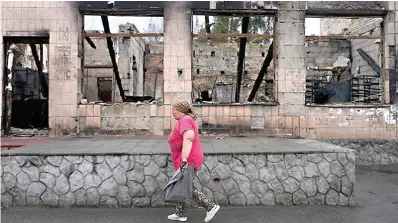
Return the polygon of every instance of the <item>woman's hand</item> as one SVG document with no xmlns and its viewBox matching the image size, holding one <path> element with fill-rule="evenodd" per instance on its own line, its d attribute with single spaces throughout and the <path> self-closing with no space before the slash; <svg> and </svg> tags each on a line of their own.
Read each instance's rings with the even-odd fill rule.
<svg viewBox="0 0 398 223">
<path fill-rule="evenodd" d="M 186 159 L 183 159 L 181 166 L 181 168 L 187 168 L 188 166 L 188 164 Z"/>
</svg>

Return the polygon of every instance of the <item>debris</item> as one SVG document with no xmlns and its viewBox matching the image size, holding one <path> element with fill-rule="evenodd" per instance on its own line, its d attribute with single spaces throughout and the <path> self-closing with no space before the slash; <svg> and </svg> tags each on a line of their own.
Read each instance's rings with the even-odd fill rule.
<svg viewBox="0 0 398 223">
<path fill-rule="evenodd" d="M 84 105 L 88 104 L 88 100 L 86 99 L 82 99 L 80 103 Z"/>
<path fill-rule="evenodd" d="M 11 135 L 15 136 L 16 137 L 31 137 L 35 136 L 48 137 L 49 133 L 49 129 L 34 129 L 36 128 L 30 129 L 23 129 L 19 128 L 11 127 L 11 132 L 10 130 Z"/>
<path fill-rule="evenodd" d="M 333 64 L 333 66 L 334 68 L 339 67 L 345 67 L 349 66 L 350 60 L 349 58 L 342 56 L 338 56 L 337 62 L 336 60 Z"/>
<path fill-rule="evenodd" d="M 271 96 L 269 96 L 261 94 L 258 98 L 257 100 L 260 102 L 273 102 L 276 100 Z"/>
</svg>

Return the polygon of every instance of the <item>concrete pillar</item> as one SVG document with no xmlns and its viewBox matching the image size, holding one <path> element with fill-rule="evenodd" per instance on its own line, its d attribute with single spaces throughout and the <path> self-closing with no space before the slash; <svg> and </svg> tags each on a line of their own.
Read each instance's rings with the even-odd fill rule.
<svg viewBox="0 0 398 223">
<path fill-rule="evenodd" d="M 191 9 L 187 8 L 187 2 L 168 2 L 164 9 L 164 25 L 165 29 L 164 34 L 164 104 L 171 104 L 174 100 L 179 98 L 191 102 L 192 83 L 191 78 L 192 52 L 191 21 Z"/>
<path fill-rule="evenodd" d="M 16 1 L 1 2 L 1 10 L 4 14 L 0 16 L 2 23 L 1 42 L 4 36 L 41 36 L 45 34 L 50 36 L 49 53 L 49 126 L 51 130 L 50 134 L 53 136 L 74 133 L 77 128 L 76 116 L 77 104 L 81 97 L 81 88 L 80 84 L 81 72 L 81 50 L 82 16 L 79 15 L 77 6 L 74 2 L 48 1 L 32 1 L 26 2 Z M 3 64 L 3 57 L 0 63 Z M 4 67 L 1 65 L 0 70 Z M 0 44 L 2 48 L 4 44 Z M 0 73 L 3 74 L 2 69 Z"/>
<path fill-rule="evenodd" d="M 48 9 L 48 11 L 57 11 L 52 20 L 50 20 L 50 29 L 49 78 L 49 124 L 52 131 L 51 135 L 61 136 L 66 134 L 67 135 L 74 132 L 78 127 L 75 120 L 77 108 L 77 105 L 80 101 L 82 97 L 81 90 L 81 53 L 82 47 L 81 43 L 82 23 L 83 18 L 78 12 L 78 8 L 74 2 L 50 2 L 50 4 L 57 4 L 57 9 Z M 37 18 L 42 15 L 36 15 Z"/>
<path fill-rule="evenodd" d="M 397 65 L 397 58 L 398 50 L 397 46 L 398 42 L 398 5 L 395 1 L 390 1 L 385 3 L 389 12 L 385 17 L 383 21 L 384 23 L 384 46 L 383 53 L 384 57 L 383 59 L 384 65 L 384 69 L 382 75 L 384 82 L 383 89 L 384 97 L 384 102 L 388 104 L 388 103 L 393 102 L 398 103 L 398 100 L 395 95 L 397 90 L 396 83 L 397 85 L 397 70 L 396 72 Z M 390 88 L 394 92 L 390 92 Z"/>
<path fill-rule="evenodd" d="M 276 98 L 280 104 L 279 111 L 279 115 L 296 116 L 305 115 L 306 111 L 304 104 L 305 104 L 305 82 L 306 74 L 305 51 L 305 2 L 279 2 L 277 15 L 278 19 L 275 31 L 276 35 L 275 39 L 276 53 L 276 73 L 275 78 Z"/>
</svg>

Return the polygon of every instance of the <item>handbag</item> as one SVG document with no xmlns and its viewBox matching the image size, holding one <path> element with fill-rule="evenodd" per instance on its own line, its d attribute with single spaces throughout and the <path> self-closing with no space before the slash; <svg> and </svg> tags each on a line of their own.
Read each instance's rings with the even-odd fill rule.
<svg viewBox="0 0 398 223">
<path fill-rule="evenodd" d="M 180 203 L 185 202 L 191 199 L 193 194 L 193 186 L 194 172 L 194 168 L 193 166 L 189 166 L 186 168 L 181 168 L 181 167 L 174 173 L 172 177 L 168 183 L 165 187 L 164 192 L 164 196 L 163 198 L 165 202 L 176 203 Z"/>
</svg>

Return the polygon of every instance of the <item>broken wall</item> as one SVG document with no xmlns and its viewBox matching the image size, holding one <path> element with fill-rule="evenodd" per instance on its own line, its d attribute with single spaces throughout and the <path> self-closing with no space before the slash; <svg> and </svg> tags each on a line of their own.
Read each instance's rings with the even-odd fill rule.
<svg viewBox="0 0 398 223">
<path fill-rule="evenodd" d="M 193 69 L 192 73 L 194 93 L 195 97 L 198 97 L 201 91 L 211 91 L 215 85 L 214 101 L 225 103 L 229 103 L 234 102 L 236 83 L 239 43 L 218 43 L 216 42 L 208 43 L 196 41 L 193 46 Z M 250 44 L 249 42 L 246 46 L 243 72 L 242 76 L 241 97 L 240 101 L 242 102 L 247 100 L 255 80 L 259 73 L 266 55 L 268 54 L 269 44 Z M 260 95 L 273 95 L 273 82 L 274 74 L 272 62 L 267 71 L 267 74 L 264 79 L 269 84 L 262 84 L 257 92 L 255 100 L 257 102 Z"/>
<path fill-rule="evenodd" d="M 351 49 L 352 61 L 352 67 L 353 75 L 356 76 L 364 75 L 369 76 L 378 76 L 381 74 L 376 73 L 368 63 L 364 59 L 358 52 L 358 49 L 361 49 L 367 53 L 373 60 L 377 66 L 381 67 L 381 56 L 380 52 L 381 52 L 380 40 L 368 39 L 370 40 L 364 39 L 357 39 L 355 40 L 351 40 L 352 50 Z M 381 31 L 380 26 L 376 28 L 368 31 L 363 35 L 381 36 Z"/>
<path fill-rule="evenodd" d="M 224 134 L 229 135 L 302 137 L 316 139 L 343 138 L 397 138 L 397 110 L 396 106 L 383 107 L 371 105 L 367 106 L 350 105 L 320 106 L 313 107 L 304 105 L 305 92 L 306 62 L 307 51 L 304 35 L 305 4 L 298 2 L 280 2 L 276 30 L 276 40 L 277 57 L 275 74 L 276 88 L 276 93 L 279 104 L 274 106 L 245 104 L 215 105 L 195 105 L 199 115 L 198 121 L 202 134 Z M 164 80 L 164 106 L 145 104 L 142 112 L 134 112 L 131 104 L 125 106 L 121 103 L 113 108 L 104 108 L 112 105 L 93 105 L 93 108 L 86 106 L 85 123 L 95 123 L 98 129 L 104 128 L 103 134 L 117 133 L 134 135 L 137 128 L 139 134 L 162 134 L 158 129 L 163 129 L 163 134 L 168 134 L 176 121 L 170 116 L 171 103 L 175 98 L 191 99 L 191 58 L 192 48 L 190 30 L 190 11 L 185 8 L 184 3 L 171 2 L 165 10 Z M 113 113 L 118 115 L 105 115 L 107 109 L 114 109 Z M 182 73 L 177 73 L 180 68 Z"/>
<path fill-rule="evenodd" d="M 77 127 L 76 116 L 77 102 L 81 100 L 81 90 L 80 79 L 82 72 L 80 64 L 82 47 L 80 43 L 82 32 L 82 16 L 78 13 L 78 9 L 75 2 L 56 1 L 30 1 L 26 2 L 18 1 L 1 1 L 1 9 L 2 13 L 1 18 L 2 26 L 0 39 L 3 41 L 3 37 L 12 36 L 50 36 L 49 53 L 50 56 L 49 61 L 49 125 L 51 129 L 50 135 L 55 136 L 67 135 L 76 133 Z M 0 66 L 0 71 L 3 76 L 3 66 Z M 4 56 L 1 61 L 3 65 Z M 1 54 L 3 54 L 3 49 L 1 49 Z"/>
<path fill-rule="evenodd" d="M 109 104 L 102 103 L 98 104 L 79 105 L 79 134 L 83 136 L 102 135 L 164 135 L 163 124 L 163 115 L 165 107 L 154 104 L 121 103 L 115 103 Z"/>
<path fill-rule="evenodd" d="M 89 102 L 94 101 L 99 101 L 98 92 L 99 94 L 98 83 L 98 78 L 102 78 L 106 77 L 109 78 L 113 78 L 113 68 L 85 68 L 83 87 L 86 98 Z M 113 66 L 111 61 L 106 43 L 106 39 L 92 38 L 92 40 L 96 47 L 94 50 L 88 43 L 85 43 L 85 51 L 84 60 L 85 65 L 106 65 Z"/>
<path fill-rule="evenodd" d="M 364 43 L 365 40 L 353 40 L 353 56 L 355 59 L 357 53 L 355 49 L 361 47 L 365 48 L 367 53 L 371 56 L 376 63 L 380 61 L 379 57 L 381 52 L 382 52 L 385 59 L 383 64 L 385 65 L 382 77 L 384 91 L 383 95 L 387 102 L 397 103 L 398 90 L 396 86 L 398 85 L 396 68 L 398 60 L 396 59 L 397 51 L 397 30 L 396 25 L 398 21 L 397 12 L 397 3 L 394 1 L 377 2 L 336 2 L 339 6 L 337 7 L 356 8 L 360 5 L 369 9 L 382 9 L 389 10 L 387 15 L 382 18 L 370 18 L 348 19 L 343 22 L 336 19 L 321 19 L 321 31 L 323 34 L 341 32 L 341 30 L 345 28 L 347 34 L 352 35 L 364 34 L 371 35 L 378 35 L 380 32 L 379 27 L 382 22 L 384 29 L 384 48 L 378 53 L 378 44 L 371 40 Z M 370 75 L 374 76 L 376 73 L 366 64 L 357 63 L 353 68 L 359 67 L 360 75 Z"/>
<path fill-rule="evenodd" d="M 364 10 L 369 9 L 383 9 L 384 6 L 382 1 L 360 1 L 362 2 L 356 1 L 346 1 L 348 2 L 340 1 L 305 1 L 307 2 L 303 2 L 307 5 L 305 7 L 309 9 L 325 9 L 336 10 L 340 9 L 344 10 L 349 9 L 353 10 L 360 9 Z"/>
<path fill-rule="evenodd" d="M 144 89 L 145 95 L 149 96 L 153 96 L 158 99 L 163 97 L 163 72 L 164 66 L 163 62 L 164 50 L 164 44 L 161 42 L 156 42 L 152 41 L 147 43 L 146 48 L 144 63 Z"/>
<path fill-rule="evenodd" d="M 345 18 L 332 18 L 320 18 L 320 35 L 342 34 L 355 35 L 363 33 L 373 29 L 379 26 L 382 21 L 382 18 Z"/>
<path fill-rule="evenodd" d="M 349 40 L 341 40 L 337 39 L 333 40 L 324 40 L 320 39 L 318 40 L 306 40 L 306 46 L 307 54 L 306 61 L 307 67 L 333 67 L 333 64 L 341 57 L 350 58 L 351 52 L 351 44 Z M 312 71 L 310 69 L 307 75 L 312 75 Z"/>
<path fill-rule="evenodd" d="M 310 107 L 304 105 L 306 68 L 306 50 L 304 34 L 305 3 L 297 2 L 278 2 L 278 19 L 275 34 L 277 54 L 275 73 L 275 89 L 279 105 L 270 106 L 262 105 L 201 105 L 197 107 L 200 117 L 198 121 L 203 133 L 210 134 L 254 135 L 285 136 L 323 139 L 332 138 L 397 138 L 397 106 L 361 105 L 334 105 Z M 65 2 L 59 3 L 45 2 L 52 5 L 51 10 L 45 9 L 53 20 L 50 26 L 50 102 L 52 106 L 50 110 L 50 125 L 58 135 L 69 134 L 76 130 L 84 133 L 109 135 L 114 134 L 128 135 L 143 134 L 159 135 L 170 133 L 175 121 L 171 116 L 171 102 L 177 98 L 191 100 L 192 85 L 191 76 L 192 57 L 191 11 L 186 9 L 183 2 L 169 2 L 165 9 L 164 62 L 164 105 L 144 104 L 138 109 L 138 104 L 130 103 L 79 105 L 79 113 L 76 115 L 77 100 L 71 101 L 76 95 L 80 102 L 79 91 L 80 82 L 76 80 L 78 69 L 78 38 L 82 33 L 71 33 L 67 42 L 60 33 L 57 25 L 66 21 L 69 30 L 77 30 L 78 18 Z M 70 77 L 56 61 L 66 58 L 72 59 L 76 65 L 69 68 Z M 20 28 L 16 35 L 35 33 L 36 28 L 28 29 L 32 21 L 26 16 L 21 24 L 28 26 L 27 30 Z M 388 27 L 386 49 L 393 45 L 390 39 L 397 34 Z M 71 54 L 64 54 L 68 46 L 72 47 Z M 14 29 L 14 19 L 6 24 L 11 23 L 10 30 Z M 78 120 L 77 126 L 70 126 L 73 120 Z M 389 61 L 393 55 L 387 54 L 385 59 Z M 393 15 L 387 18 L 396 18 L 396 7 Z M 29 6 L 35 7 L 36 3 L 28 2 Z M 59 14 L 62 19 L 58 20 L 54 13 Z M 15 1 L 0 4 L 17 4 Z M 390 25 L 398 22 L 389 21 Z M 386 69 L 392 68 L 390 63 Z"/>
<path fill-rule="evenodd" d="M 144 62 L 145 42 L 142 38 L 136 37 L 131 38 L 118 38 L 116 45 L 117 58 L 120 76 L 125 94 L 131 96 L 144 96 Z M 138 32 L 134 24 L 128 23 L 127 24 L 119 25 L 119 33 L 127 33 L 134 29 L 137 34 Z M 116 98 L 120 98 L 120 92 L 116 90 Z"/>
<path fill-rule="evenodd" d="M 350 35 L 361 35 L 378 36 L 382 35 L 380 23 L 382 22 L 382 18 L 366 18 L 344 19 L 322 18 L 320 23 L 321 27 L 321 35 L 343 34 Z M 376 41 L 375 39 L 353 39 L 349 42 L 351 42 L 352 72 L 353 76 L 363 75 L 372 76 L 376 76 L 376 73 L 360 55 L 356 49 L 363 49 L 380 67 L 380 41 Z"/>
<path fill-rule="evenodd" d="M 126 95 L 142 95 L 143 93 L 144 57 L 145 43 L 138 38 L 113 38 L 113 43 L 117 56 L 119 75 L 122 82 L 123 89 Z M 89 44 L 85 43 L 85 64 L 90 65 L 107 65 L 112 67 L 112 63 L 110 57 L 107 45 L 105 38 L 92 38 L 93 43 L 96 45 L 96 49 L 92 48 Z M 88 101 L 98 101 L 98 78 L 106 77 L 113 78 L 114 75 L 113 68 L 86 68 L 85 71 L 84 86 Z M 118 87 L 115 78 L 112 82 L 112 91 L 113 93 L 112 97 L 114 102 L 120 102 L 122 101 Z"/>
</svg>

